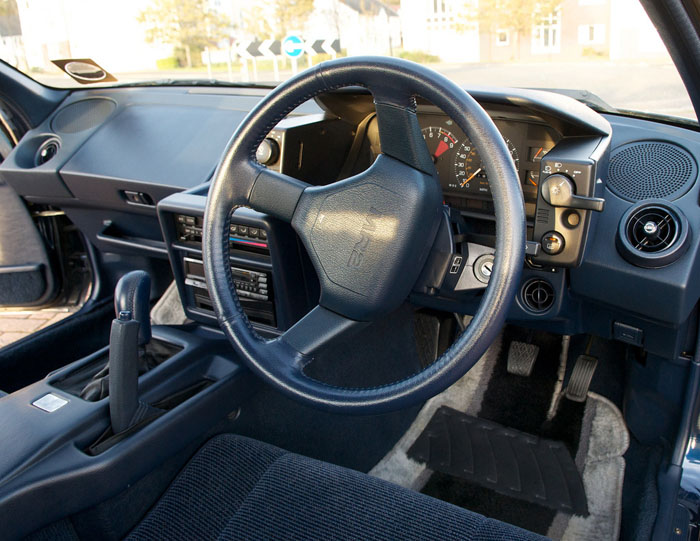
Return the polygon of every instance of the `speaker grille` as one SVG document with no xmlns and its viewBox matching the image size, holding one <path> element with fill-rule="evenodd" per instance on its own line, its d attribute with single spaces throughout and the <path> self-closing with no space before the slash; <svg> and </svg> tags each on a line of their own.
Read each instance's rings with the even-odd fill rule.
<svg viewBox="0 0 700 541">
<path fill-rule="evenodd" d="M 114 111 L 116 105 L 112 100 L 101 98 L 93 98 L 75 102 L 63 108 L 57 113 L 52 122 L 53 130 L 59 133 L 69 134 L 76 133 L 98 126 Z"/>
<path fill-rule="evenodd" d="M 682 148 L 674 144 L 660 141 L 642 141 L 621 146 L 612 153 L 608 172 L 607 187 L 615 194 L 629 201 L 638 201 L 651 198 L 674 200 L 685 194 L 693 185 L 697 176 L 697 166 L 692 156 Z"/>
</svg>

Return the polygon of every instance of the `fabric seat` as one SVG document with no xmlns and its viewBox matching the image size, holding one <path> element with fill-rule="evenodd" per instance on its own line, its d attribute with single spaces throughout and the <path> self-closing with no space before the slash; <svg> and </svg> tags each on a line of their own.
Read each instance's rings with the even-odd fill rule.
<svg viewBox="0 0 700 541">
<path fill-rule="evenodd" d="M 196 454 L 149 513 L 127 538 L 137 540 L 164 539 L 276 539 L 285 540 L 340 539 L 354 540 L 367 539 L 396 540 L 421 539 L 525 540 L 544 539 L 537 535 L 361 473 L 297 455 L 251 439 L 230 435 L 223 435 L 212 439 Z"/>
</svg>

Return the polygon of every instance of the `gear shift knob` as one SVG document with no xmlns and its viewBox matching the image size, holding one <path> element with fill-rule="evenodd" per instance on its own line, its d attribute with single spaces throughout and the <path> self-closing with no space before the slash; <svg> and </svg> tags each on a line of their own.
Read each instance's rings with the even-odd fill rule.
<svg viewBox="0 0 700 541">
<path fill-rule="evenodd" d="M 120 312 L 131 312 L 133 319 L 139 322 L 138 344 L 141 345 L 147 344 L 151 338 L 150 309 L 150 277 L 148 273 L 137 269 L 126 274 L 119 280 L 115 289 L 115 314 L 118 319 Z"/>
</svg>

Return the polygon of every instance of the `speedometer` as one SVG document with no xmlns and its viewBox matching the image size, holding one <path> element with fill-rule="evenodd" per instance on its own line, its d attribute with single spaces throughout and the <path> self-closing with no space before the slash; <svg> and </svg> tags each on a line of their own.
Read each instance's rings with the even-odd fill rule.
<svg viewBox="0 0 700 541">
<path fill-rule="evenodd" d="M 451 188 L 472 191 L 489 191 L 486 173 L 481 162 L 481 158 L 468 137 L 460 146 L 456 154 L 454 168 L 455 166 L 455 180 L 447 185 Z"/>
<path fill-rule="evenodd" d="M 448 188 L 459 191 L 467 191 L 473 193 L 477 193 L 490 194 L 490 189 L 487 172 L 476 149 L 467 137 L 459 147 L 456 153 L 454 165 L 454 180 L 448 183 Z M 515 167 L 516 171 L 519 171 L 519 155 L 515 146 L 508 138 L 504 138 Z"/>
</svg>

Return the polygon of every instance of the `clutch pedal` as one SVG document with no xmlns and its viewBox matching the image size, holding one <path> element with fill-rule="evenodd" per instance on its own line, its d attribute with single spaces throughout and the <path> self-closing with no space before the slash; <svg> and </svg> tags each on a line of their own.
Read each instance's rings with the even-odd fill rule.
<svg viewBox="0 0 700 541">
<path fill-rule="evenodd" d="M 529 377 L 531 374 L 540 349 L 538 345 L 515 341 L 511 341 L 509 348 L 507 362 L 507 371 L 511 374 L 525 377 Z"/>
<path fill-rule="evenodd" d="M 598 359 L 590 355 L 582 354 L 577 359 L 564 394 L 569 399 L 576 402 L 584 402 L 586 401 L 589 388 L 598 363 Z"/>
</svg>

